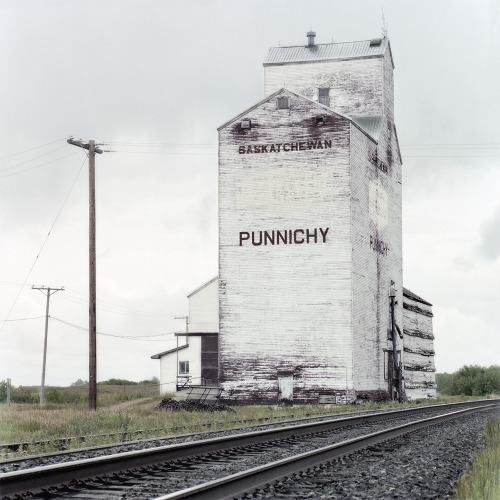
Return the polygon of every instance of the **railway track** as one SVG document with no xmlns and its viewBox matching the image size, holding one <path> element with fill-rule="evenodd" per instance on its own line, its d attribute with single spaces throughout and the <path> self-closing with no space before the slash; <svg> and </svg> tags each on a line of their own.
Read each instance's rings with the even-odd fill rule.
<svg viewBox="0 0 500 500">
<path fill-rule="evenodd" d="M 181 427 L 162 428 L 158 428 L 126 432 L 81 436 L 76 436 L 46 440 L 27 442 L 4 443 L 0 445 L 0 451 L 2 451 L 7 455 L 15 455 L 22 452 L 28 454 L 32 448 L 41 449 L 52 447 L 54 449 L 65 452 L 75 443 L 81 444 L 99 438 L 115 439 L 115 443 L 130 442 L 134 438 L 144 441 L 156 441 L 162 438 L 147 438 L 143 436 L 159 436 L 163 434 L 170 433 L 176 434 L 186 430 L 186 427 Z M 280 422 L 295 418 L 294 414 L 269 417 L 261 417 L 253 419 L 227 421 L 227 423 L 235 426 L 240 425 L 259 425 Z M 214 423 L 209 422 L 201 425 L 208 429 L 215 427 Z M 321 418 L 321 414 L 317 414 L 314 418 Z M 116 444 L 106 446 L 109 448 L 116 446 Z M 325 411 L 324 415 L 332 417 Z M 306 417 L 311 416 L 306 413 Z"/>
<path fill-rule="evenodd" d="M 470 403 L 447 405 L 437 405 L 360 416 L 322 420 L 308 419 L 297 424 L 200 440 L 120 453 L 5 473 L 0 475 L 0 495 L 8 499 L 29 492 L 30 498 L 166 498 L 221 498 L 230 497 L 280 477 L 328 460 L 423 427 L 465 416 L 474 411 L 486 411 L 499 404 L 498 399 Z"/>
</svg>

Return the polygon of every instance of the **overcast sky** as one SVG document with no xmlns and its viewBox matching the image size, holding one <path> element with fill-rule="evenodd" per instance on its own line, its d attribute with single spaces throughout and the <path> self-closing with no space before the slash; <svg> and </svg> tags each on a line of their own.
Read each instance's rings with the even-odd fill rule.
<svg viewBox="0 0 500 500">
<path fill-rule="evenodd" d="M 83 151 L 65 143 L 68 137 L 97 140 L 107 152 L 96 157 L 98 339 L 98 381 L 114 377 L 141 380 L 159 375 L 159 362 L 149 356 L 176 345 L 172 332 L 184 329 L 184 322 L 173 317 L 187 314 L 187 294 L 217 274 L 217 127 L 263 98 L 263 61 L 270 46 L 306 44 L 306 31 L 315 30 L 317 43 L 365 40 L 382 35 L 382 4 L 395 63 L 395 119 L 403 157 L 403 208 L 404 286 L 433 303 L 437 371 L 453 371 L 465 364 L 500 365 L 500 12 L 497 0 L 367 1 L 306 0 L 241 2 L 232 0 L 141 1 L 0 0 L 0 146 L 0 381 L 11 377 L 13 385 L 37 385 L 41 377 L 46 298 L 32 284 L 66 288 L 51 296 L 46 381 L 47 385 L 68 385 L 79 379 L 88 380 L 88 195 L 88 161 Z"/>
</svg>

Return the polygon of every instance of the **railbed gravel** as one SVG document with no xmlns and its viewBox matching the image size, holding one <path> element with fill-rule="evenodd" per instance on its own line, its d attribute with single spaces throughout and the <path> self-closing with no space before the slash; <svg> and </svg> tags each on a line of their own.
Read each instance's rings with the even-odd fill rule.
<svg viewBox="0 0 500 500">
<path fill-rule="evenodd" d="M 236 428 L 183 435 L 135 441 L 100 447 L 76 449 L 68 452 L 58 452 L 17 458 L 0 462 L 0 473 L 4 473 L 36 467 L 101 456 L 156 447 L 192 441 L 200 439 L 207 439 L 247 432 L 283 427 L 289 425 L 294 425 L 289 420 L 270 424 L 256 425 L 243 428 Z M 384 411 L 370 411 L 359 413 L 347 413 L 313 418 L 309 421 L 319 421 L 349 417 L 353 416 L 384 413 Z M 445 411 L 430 406 L 425 414 L 430 416 Z M 359 427 L 355 434 L 349 434 L 344 438 L 354 437 L 359 431 Z M 410 416 L 403 419 L 408 421 L 418 417 Z M 369 424 L 377 429 L 380 424 Z M 301 424 L 299 420 L 294 424 Z M 419 415 L 423 417 L 424 413 Z"/>
<path fill-rule="evenodd" d="M 268 485 L 240 498 L 286 498 L 351 499 L 355 500 L 374 499 L 452 499 L 454 495 L 458 478 L 465 472 L 472 461 L 475 453 L 485 444 L 481 434 L 488 420 L 500 416 L 500 410 L 496 408 L 413 432 L 404 436 L 381 443 L 309 469 Z"/>
</svg>

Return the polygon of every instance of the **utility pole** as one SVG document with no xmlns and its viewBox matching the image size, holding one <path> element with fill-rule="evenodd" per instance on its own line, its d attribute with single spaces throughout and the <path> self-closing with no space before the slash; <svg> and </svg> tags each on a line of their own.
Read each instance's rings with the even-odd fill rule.
<svg viewBox="0 0 500 500">
<path fill-rule="evenodd" d="M 96 345 L 96 237 L 95 232 L 96 228 L 95 211 L 95 153 L 101 154 L 104 152 L 95 146 L 95 141 L 91 140 L 86 144 L 81 141 L 77 141 L 71 138 L 66 141 L 72 145 L 89 150 L 89 255 L 89 409 L 95 411 L 97 407 Z"/>
<path fill-rule="evenodd" d="M 64 290 L 64 287 L 57 288 L 53 288 L 42 286 L 32 286 L 32 289 L 37 290 L 43 291 L 42 293 L 46 292 L 47 299 L 46 304 L 45 332 L 44 341 L 43 359 L 42 370 L 42 375 L 40 397 L 40 405 L 45 405 L 45 383 L 46 361 L 47 346 L 48 330 L 49 304 L 50 296 L 58 291 Z"/>
</svg>

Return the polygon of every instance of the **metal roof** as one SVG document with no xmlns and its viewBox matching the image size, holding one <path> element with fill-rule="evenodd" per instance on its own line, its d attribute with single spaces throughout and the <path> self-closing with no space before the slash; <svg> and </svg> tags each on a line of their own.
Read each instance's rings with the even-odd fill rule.
<svg viewBox="0 0 500 500">
<path fill-rule="evenodd" d="M 301 46 L 271 47 L 264 62 L 264 66 L 276 64 L 280 64 L 329 60 L 359 58 L 379 56 L 383 56 L 389 44 L 388 38 L 382 38 L 380 44 L 376 45 L 372 45 L 370 40 L 349 42 L 322 44 L 316 44 L 312 46 L 303 45 Z"/>
<path fill-rule="evenodd" d="M 383 121 L 383 115 L 376 115 L 374 116 L 353 117 L 352 120 L 357 124 L 377 141 L 379 140 L 381 130 Z"/>
<path fill-rule="evenodd" d="M 432 304 L 428 302 L 419 296 L 407 289 L 403 287 L 403 296 L 416 301 L 427 305 L 432 306 Z"/>
<path fill-rule="evenodd" d="M 181 350 L 189 347 L 188 343 L 184 345 L 180 346 L 151 356 L 151 359 L 159 359 L 163 356 L 169 354 L 174 353 Z"/>
</svg>

